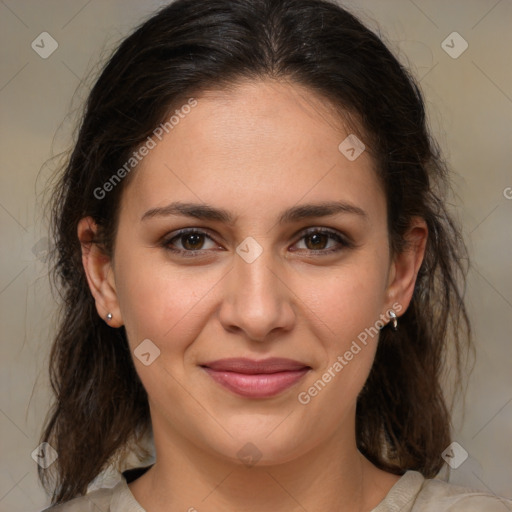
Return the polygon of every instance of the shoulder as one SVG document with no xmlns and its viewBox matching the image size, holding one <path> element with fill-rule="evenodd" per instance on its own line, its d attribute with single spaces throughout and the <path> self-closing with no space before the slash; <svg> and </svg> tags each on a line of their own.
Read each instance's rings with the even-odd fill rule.
<svg viewBox="0 0 512 512">
<path fill-rule="evenodd" d="M 114 482 L 108 487 L 102 487 L 62 504 L 55 505 L 40 512 L 146 512 L 136 500 L 130 491 L 128 484 L 146 472 L 152 465 L 147 466 L 129 469 L 122 472 L 120 480 L 114 479 Z"/>
<path fill-rule="evenodd" d="M 479 512 L 483 511 L 488 512 L 506 512 L 512 510 L 512 500 L 482 491 L 472 489 L 454 485 L 438 479 L 425 480 L 421 489 L 416 498 L 412 512 Z"/>
<path fill-rule="evenodd" d="M 512 511 L 512 500 L 481 491 L 454 485 L 439 479 L 425 479 L 421 473 L 412 470 L 406 472 L 395 484 L 390 490 L 385 498 L 372 512 L 508 512 Z"/>
<path fill-rule="evenodd" d="M 109 488 L 103 487 L 87 494 L 73 499 L 63 504 L 55 505 L 43 510 L 42 512 L 98 512 L 98 510 L 105 511 L 105 512 L 109 511 L 114 492 L 114 488 Z"/>
</svg>

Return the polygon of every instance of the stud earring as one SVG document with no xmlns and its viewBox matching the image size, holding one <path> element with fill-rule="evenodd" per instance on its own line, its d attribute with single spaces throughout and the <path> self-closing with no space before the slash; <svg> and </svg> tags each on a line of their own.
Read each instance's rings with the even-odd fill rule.
<svg viewBox="0 0 512 512">
<path fill-rule="evenodd" d="M 388 314 L 391 320 L 393 330 L 396 331 L 397 331 L 398 322 L 397 320 L 397 316 L 394 310 L 390 310 L 389 309 Z"/>
<path fill-rule="evenodd" d="M 108 321 L 112 320 L 113 316 L 112 313 L 109 312 L 106 316 L 107 321 Z"/>
</svg>

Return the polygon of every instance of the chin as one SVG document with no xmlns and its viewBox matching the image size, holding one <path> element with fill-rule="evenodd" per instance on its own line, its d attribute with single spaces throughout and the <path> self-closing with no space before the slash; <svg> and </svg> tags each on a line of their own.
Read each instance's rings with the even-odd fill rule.
<svg viewBox="0 0 512 512">
<path fill-rule="evenodd" d="M 302 437 L 290 432 L 290 427 L 286 428 L 279 432 L 279 427 L 273 433 L 271 429 L 258 430 L 254 428 L 250 434 L 247 430 L 242 434 L 233 436 L 233 438 L 226 439 L 226 443 L 221 443 L 223 445 L 211 446 L 217 454 L 233 463 L 248 467 L 259 466 L 270 466 L 282 464 L 289 462 L 304 454 L 308 449 L 306 442 L 308 436 Z"/>
</svg>

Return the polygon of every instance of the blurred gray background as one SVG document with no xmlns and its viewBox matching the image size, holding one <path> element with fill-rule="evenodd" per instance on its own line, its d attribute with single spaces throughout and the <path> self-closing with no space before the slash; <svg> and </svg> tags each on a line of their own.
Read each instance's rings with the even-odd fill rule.
<svg viewBox="0 0 512 512">
<path fill-rule="evenodd" d="M 512 275 L 510 268 L 512 245 L 512 183 L 511 160 L 512 108 L 512 2 L 508 0 L 347 0 L 342 3 L 380 34 L 403 63 L 411 67 L 425 94 L 430 123 L 455 174 L 454 181 L 458 198 L 453 207 L 462 222 L 473 265 L 469 276 L 468 299 L 477 348 L 477 362 L 469 383 L 465 418 L 458 412 L 454 419 L 454 438 L 469 456 L 449 477 L 452 482 L 512 497 L 512 388 L 511 363 Z M 0 0 L 1 73 L 0 80 L 1 143 L 0 160 L 0 328 L 0 511 L 41 511 L 49 502 L 37 480 L 36 462 L 31 458 L 51 397 L 47 370 L 51 333 L 55 323 L 56 305 L 50 291 L 44 257 L 48 246 L 42 209 L 47 181 L 59 162 L 50 158 L 69 148 L 80 104 L 85 99 L 92 74 L 123 36 L 165 2 L 154 0 L 45 0 Z"/>
</svg>

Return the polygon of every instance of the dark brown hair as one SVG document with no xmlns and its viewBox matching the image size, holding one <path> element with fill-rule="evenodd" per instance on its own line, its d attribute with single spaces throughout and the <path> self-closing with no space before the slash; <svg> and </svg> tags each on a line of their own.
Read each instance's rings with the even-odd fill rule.
<svg viewBox="0 0 512 512">
<path fill-rule="evenodd" d="M 374 160 L 376 171 L 386 193 L 390 243 L 393 251 L 404 250 L 404 234 L 414 216 L 424 218 L 429 230 L 425 259 L 420 269 L 410 306 L 400 319 L 399 331 L 382 328 L 374 365 L 357 402 L 356 432 L 358 449 L 377 466 L 398 475 L 411 468 L 431 478 L 442 468 L 441 453 L 450 442 L 450 413 L 442 389 L 443 365 L 448 356 L 460 384 L 462 363 L 470 340 L 470 329 L 463 298 L 467 254 L 458 229 L 445 208 L 448 170 L 427 127 L 422 95 L 417 83 L 378 37 L 350 13 L 327 0 L 179 0 L 161 9 L 126 38 L 112 55 L 90 92 L 75 144 L 53 196 L 54 278 L 61 288 L 62 316 L 51 352 L 50 379 L 56 398 L 40 439 L 51 444 L 60 456 L 48 470 L 39 469 L 40 480 L 52 496 L 52 503 L 61 503 L 86 492 L 89 483 L 114 461 L 121 467 L 126 454 L 139 446 L 151 427 L 147 396 L 135 370 L 123 328 L 112 329 L 99 317 L 83 271 L 77 225 L 81 217 L 92 216 L 100 228 L 100 244 L 107 254 L 113 254 L 119 201 L 129 176 L 120 182 L 103 199 L 94 194 L 183 100 L 205 90 L 236 85 L 241 80 L 275 79 L 299 84 L 330 103 L 346 120 L 350 119 Z"/>
</svg>

